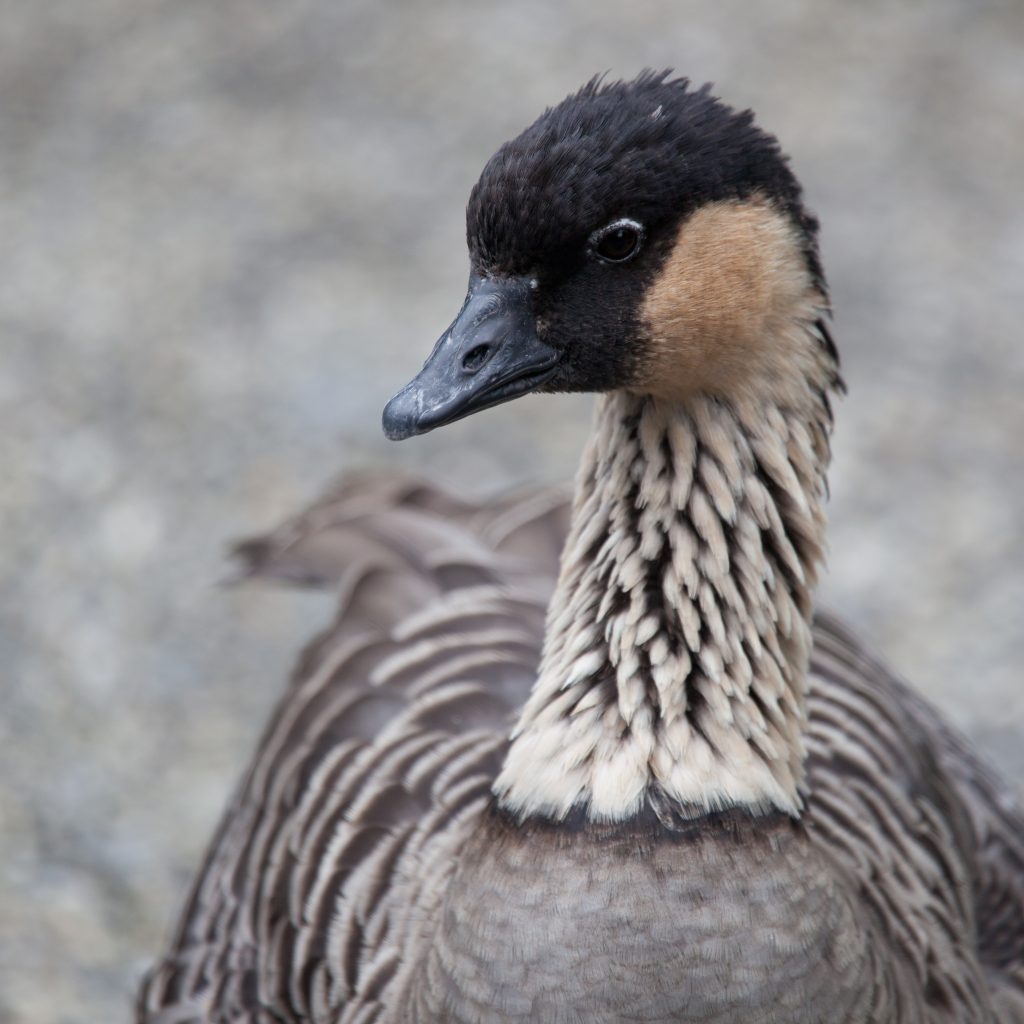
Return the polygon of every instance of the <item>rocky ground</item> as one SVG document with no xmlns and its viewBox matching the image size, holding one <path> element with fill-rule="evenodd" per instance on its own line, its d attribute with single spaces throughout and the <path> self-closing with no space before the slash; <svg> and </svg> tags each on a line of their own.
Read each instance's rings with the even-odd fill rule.
<svg viewBox="0 0 1024 1024">
<path fill-rule="evenodd" d="M 1021 201 L 1024 5 L 961 0 L 913 4 L 653 0 L 549 3 L 217 0 L 0 0 L 0 467 L 0 664 L 0 1022 L 42 1024 L 126 1019 L 135 982 L 163 939 L 198 856 L 301 642 L 330 612 L 325 597 L 218 589 L 224 541 L 275 524 L 346 468 L 409 465 L 460 487 L 491 488 L 514 480 L 567 478 L 585 432 L 587 401 L 531 399 L 405 446 L 388 446 L 378 428 L 382 403 L 413 371 L 461 301 L 465 275 L 462 206 L 480 166 L 496 145 L 596 71 L 671 65 L 747 106 L 782 137 L 821 217 L 849 395 L 839 408 L 828 599 L 955 720 L 1018 785 L 1024 783 L 1024 343 L 1024 205 Z"/>
</svg>

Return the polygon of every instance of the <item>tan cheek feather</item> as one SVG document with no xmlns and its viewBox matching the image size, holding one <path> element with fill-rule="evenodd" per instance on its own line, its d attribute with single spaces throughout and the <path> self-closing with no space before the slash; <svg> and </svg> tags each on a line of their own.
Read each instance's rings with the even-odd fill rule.
<svg viewBox="0 0 1024 1024">
<path fill-rule="evenodd" d="M 826 306 L 826 301 L 812 283 L 794 228 L 766 199 L 715 202 L 699 209 L 683 223 L 666 264 L 648 292 L 640 313 L 649 338 L 648 354 L 631 390 L 677 399 L 700 392 L 731 397 L 768 388 L 774 398 L 785 399 L 787 392 L 803 378 L 818 354 L 810 350 L 806 331 L 797 329 L 801 323 L 812 322 Z"/>
</svg>

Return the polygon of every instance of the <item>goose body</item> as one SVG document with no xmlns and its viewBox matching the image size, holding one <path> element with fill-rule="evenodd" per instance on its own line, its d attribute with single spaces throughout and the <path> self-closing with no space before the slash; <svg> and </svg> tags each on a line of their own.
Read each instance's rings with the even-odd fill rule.
<svg viewBox="0 0 1024 1024">
<path fill-rule="evenodd" d="M 385 431 L 404 438 L 532 390 L 600 392 L 573 502 L 539 491 L 475 505 L 422 482 L 381 476 L 351 481 L 271 536 L 240 548 L 248 575 L 338 589 L 340 613 L 304 655 L 213 842 L 169 950 L 148 975 L 138 1001 L 139 1022 L 418 1022 L 791 1022 L 797 1024 L 1024 1022 L 1024 818 L 1013 798 L 939 718 L 835 621 L 815 613 L 812 591 L 822 558 L 832 395 L 841 387 L 813 221 L 775 140 L 704 91 L 649 73 L 630 83 L 591 84 L 547 113 L 490 161 L 469 202 L 470 296 L 418 377 L 388 404 Z"/>
</svg>

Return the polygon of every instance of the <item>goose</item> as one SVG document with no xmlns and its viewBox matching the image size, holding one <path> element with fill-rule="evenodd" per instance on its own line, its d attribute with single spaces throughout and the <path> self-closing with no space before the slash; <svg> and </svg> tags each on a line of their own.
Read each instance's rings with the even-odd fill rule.
<svg viewBox="0 0 1024 1024">
<path fill-rule="evenodd" d="M 470 279 L 466 301 L 417 376 L 386 405 L 384 432 L 403 440 L 531 392 L 597 392 L 592 432 L 570 500 L 541 489 L 479 502 L 458 499 L 428 481 L 378 473 L 350 479 L 289 524 L 237 550 L 249 578 L 337 590 L 340 612 L 304 653 L 207 854 L 168 950 L 146 976 L 136 1005 L 139 1022 L 490 1024 L 644 1021 L 815 1024 L 1024 1022 L 1024 817 L 1014 798 L 946 724 L 837 621 L 815 610 L 814 586 L 822 567 L 833 398 L 843 391 L 814 219 L 776 139 L 711 93 L 665 71 L 625 81 L 594 80 L 547 112 L 488 161 L 467 203 Z"/>
</svg>

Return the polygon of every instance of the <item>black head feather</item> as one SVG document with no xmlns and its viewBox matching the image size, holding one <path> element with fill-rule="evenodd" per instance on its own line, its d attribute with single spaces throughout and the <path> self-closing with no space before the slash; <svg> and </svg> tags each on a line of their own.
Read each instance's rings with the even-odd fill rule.
<svg viewBox="0 0 1024 1024">
<path fill-rule="evenodd" d="M 632 81 L 605 82 L 599 76 L 541 116 L 518 137 L 502 146 L 487 164 L 470 197 L 467 213 L 468 244 L 475 268 L 486 274 L 507 275 L 571 272 L 591 233 L 622 215 L 639 219 L 653 237 L 707 202 L 764 195 L 790 215 L 805 242 L 806 257 L 815 280 L 823 285 L 816 243 L 817 222 L 801 205 L 801 189 L 774 137 L 755 125 L 752 111 L 737 112 L 712 95 L 709 84 L 693 90 L 686 78 L 671 78 L 671 72 L 646 71 Z"/>
<path fill-rule="evenodd" d="M 727 389 L 749 354 L 759 352 L 760 333 L 776 301 L 792 301 L 794 315 L 817 314 L 826 303 L 816 241 L 817 221 L 802 207 L 801 189 L 775 139 L 755 125 L 751 111 L 737 112 L 713 96 L 709 86 L 691 89 L 687 80 L 647 70 L 631 82 L 606 83 L 598 77 L 551 109 L 491 158 L 471 194 L 466 221 L 472 268 L 467 301 L 418 376 L 387 405 L 383 420 L 389 437 L 405 438 L 531 391 L 601 391 L 698 387 Z M 758 215 L 777 229 L 780 214 L 795 231 L 731 233 L 729 226 Z M 714 208 L 687 233 L 683 223 L 703 206 L 752 200 L 748 209 Z M 792 272 L 795 242 L 802 252 L 812 288 Z M 686 333 L 686 316 L 699 334 L 710 351 L 694 344 Z M 817 332 L 834 364 L 835 353 L 821 325 Z M 727 243 L 709 256 L 709 238 Z"/>
<path fill-rule="evenodd" d="M 681 223 L 698 208 L 713 202 L 765 197 L 794 224 L 812 281 L 826 294 L 817 248 L 817 220 L 802 206 L 800 186 L 775 138 L 758 127 L 750 110 L 738 112 L 714 97 L 708 84 L 694 90 L 685 78 L 671 78 L 671 72 L 646 71 L 631 81 L 604 82 L 599 76 L 541 116 L 518 137 L 502 146 L 486 165 L 468 200 L 467 231 L 473 273 L 481 278 L 529 278 L 533 289 L 532 305 L 540 338 L 561 353 L 558 371 L 548 380 L 544 390 L 595 391 L 630 386 L 645 356 L 641 311 L 643 299 L 675 244 Z M 611 266 L 594 257 L 595 234 L 622 217 L 638 222 L 642 229 L 642 249 L 636 258 Z"/>
</svg>

